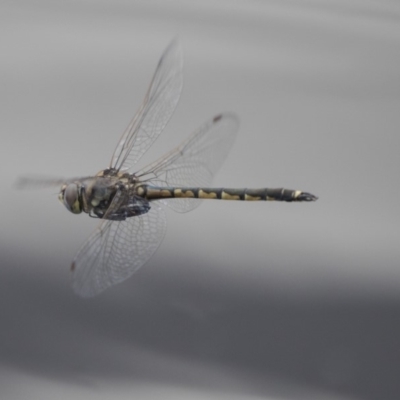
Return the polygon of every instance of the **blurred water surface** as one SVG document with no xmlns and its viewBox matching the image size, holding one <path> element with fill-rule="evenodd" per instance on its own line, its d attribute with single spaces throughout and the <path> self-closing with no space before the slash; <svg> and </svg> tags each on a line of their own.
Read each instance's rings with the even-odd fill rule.
<svg viewBox="0 0 400 400">
<path fill-rule="evenodd" d="M 97 398 L 238 398 L 399 399 L 400 283 L 398 234 L 399 163 L 400 36 L 398 3 L 389 1 L 254 1 L 188 2 L 88 1 L 37 1 L 2 2 L 0 17 L 1 194 L 0 267 L 0 398 Z M 242 120 L 239 137 L 215 184 L 228 187 L 282 186 L 310 191 L 321 197 L 315 204 L 238 204 L 206 201 L 197 211 L 184 215 L 168 213 L 169 228 L 164 243 L 150 262 L 131 279 L 88 302 L 78 298 L 71 292 L 68 266 L 76 250 L 97 223 L 89 218 L 71 216 L 58 203 L 55 190 L 17 192 L 13 185 L 17 177 L 29 173 L 75 176 L 92 174 L 106 167 L 120 134 L 140 104 L 162 51 L 174 36 L 180 36 L 185 52 L 185 84 L 180 104 L 168 127 L 144 160 L 149 162 L 181 141 L 206 119 L 222 110 L 236 111 Z"/>
</svg>

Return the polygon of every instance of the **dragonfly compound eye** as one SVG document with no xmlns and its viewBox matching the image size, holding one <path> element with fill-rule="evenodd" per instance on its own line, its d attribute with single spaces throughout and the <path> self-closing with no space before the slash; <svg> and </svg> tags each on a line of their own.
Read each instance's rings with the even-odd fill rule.
<svg viewBox="0 0 400 400">
<path fill-rule="evenodd" d="M 80 199 L 80 191 L 78 186 L 76 183 L 72 183 L 67 185 L 60 195 L 64 196 L 63 197 L 63 203 L 67 209 L 73 213 L 78 214 L 82 212 L 82 207 Z"/>
</svg>

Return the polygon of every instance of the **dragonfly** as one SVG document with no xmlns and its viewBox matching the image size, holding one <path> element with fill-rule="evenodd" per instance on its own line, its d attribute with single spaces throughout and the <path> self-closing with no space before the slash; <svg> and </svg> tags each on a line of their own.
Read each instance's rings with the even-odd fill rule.
<svg viewBox="0 0 400 400">
<path fill-rule="evenodd" d="M 188 212 L 197 207 L 203 199 L 262 201 L 308 202 L 317 200 L 316 196 L 306 192 L 281 188 L 243 189 L 214 188 L 210 186 L 213 178 L 224 162 L 233 144 L 239 128 L 239 118 L 233 113 L 220 113 L 207 121 L 179 146 L 146 167 L 133 172 L 133 167 L 161 134 L 178 104 L 183 84 L 183 57 L 180 42 L 176 39 L 168 45 L 160 59 L 143 102 L 121 137 L 113 153 L 109 167 L 92 176 L 50 182 L 62 184 L 58 198 L 68 210 L 75 214 L 86 213 L 91 217 L 100 219 L 99 225 L 78 251 L 71 265 L 73 290 L 80 296 L 91 297 L 118 283 L 124 281 L 145 264 L 158 248 L 166 232 L 165 206 L 179 212 Z"/>
</svg>

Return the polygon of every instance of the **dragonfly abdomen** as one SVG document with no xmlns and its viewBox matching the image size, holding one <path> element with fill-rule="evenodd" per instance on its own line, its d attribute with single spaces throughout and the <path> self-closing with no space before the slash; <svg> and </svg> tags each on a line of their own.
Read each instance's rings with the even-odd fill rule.
<svg viewBox="0 0 400 400">
<path fill-rule="evenodd" d="M 231 200 L 248 201 L 284 201 L 288 202 L 297 201 L 316 201 L 317 197 L 309 193 L 298 190 L 294 190 L 281 188 L 244 189 L 220 188 L 208 188 L 186 187 L 160 187 L 147 185 L 143 185 L 138 188 L 138 195 L 144 197 L 149 200 L 156 200 L 170 198 L 186 198 L 209 199 Z"/>
</svg>

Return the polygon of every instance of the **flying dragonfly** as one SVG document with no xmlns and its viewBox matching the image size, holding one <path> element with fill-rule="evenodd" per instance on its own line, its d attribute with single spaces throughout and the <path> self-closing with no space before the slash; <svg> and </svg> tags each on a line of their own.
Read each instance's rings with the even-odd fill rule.
<svg viewBox="0 0 400 400">
<path fill-rule="evenodd" d="M 197 207 L 202 199 L 265 201 L 273 200 L 290 202 L 315 201 L 317 197 L 309 193 L 298 190 L 264 188 L 260 189 L 233 189 L 209 187 L 214 176 L 221 167 L 231 148 L 240 125 L 237 116 L 232 113 L 221 113 L 207 121 L 179 146 L 144 168 L 132 173 L 132 168 L 160 135 L 177 106 L 183 83 L 183 59 L 181 47 L 178 41 L 174 40 L 163 53 L 142 104 L 120 139 L 112 156 L 109 168 L 98 172 L 95 176 L 48 182 L 62 184 L 59 199 L 69 211 L 75 214 L 84 213 L 101 220 L 98 227 L 78 251 L 72 263 L 73 287 L 76 293 L 84 297 L 94 296 L 111 286 L 127 279 L 149 259 L 161 243 L 166 230 L 166 217 L 162 206 L 165 205 L 178 212 L 187 212 Z M 30 184 L 29 179 L 20 181 L 22 185 Z"/>
</svg>

